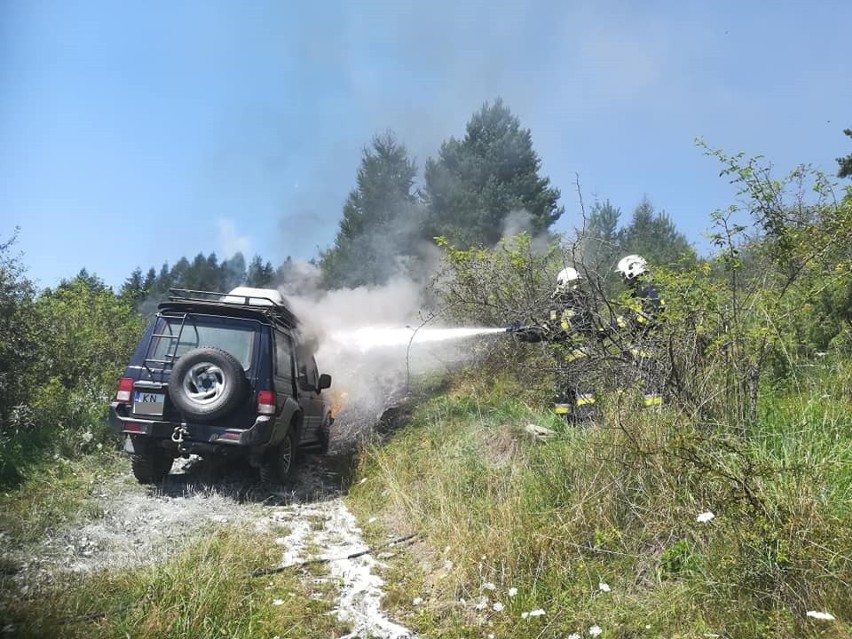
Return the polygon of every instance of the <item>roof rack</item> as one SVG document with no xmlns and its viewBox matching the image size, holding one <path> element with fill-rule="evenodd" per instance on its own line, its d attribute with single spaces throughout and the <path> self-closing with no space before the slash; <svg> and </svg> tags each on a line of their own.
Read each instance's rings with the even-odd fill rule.
<svg viewBox="0 0 852 639">
<path fill-rule="evenodd" d="M 212 305 L 233 307 L 262 313 L 278 319 L 291 327 L 295 327 L 297 320 L 291 309 L 285 303 L 279 293 L 276 300 L 272 297 L 234 292 L 229 293 L 176 288 L 169 288 L 168 302 Z"/>
</svg>

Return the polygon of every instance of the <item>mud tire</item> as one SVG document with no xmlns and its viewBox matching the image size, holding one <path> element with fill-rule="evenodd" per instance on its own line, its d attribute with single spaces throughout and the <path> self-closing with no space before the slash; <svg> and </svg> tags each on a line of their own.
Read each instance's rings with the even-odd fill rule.
<svg viewBox="0 0 852 639">
<path fill-rule="evenodd" d="M 146 454 L 135 454 L 131 455 L 131 469 L 134 476 L 140 484 L 157 484 L 163 481 L 170 471 L 174 461 L 172 457 L 162 454 L 144 453 Z"/>
<path fill-rule="evenodd" d="M 297 450 L 294 427 L 290 427 L 281 442 L 271 448 L 264 457 L 259 469 L 261 483 L 271 486 L 285 486 L 291 483 L 294 477 L 297 460 Z"/>
<path fill-rule="evenodd" d="M 330 445 L 331 431 L 332 418 L 328 415 L 324 420 L 320 428 L 319 435 L 319 445 L 317 451 L 320 455 L 325 455 L 328 453 Z"/>
</svg>

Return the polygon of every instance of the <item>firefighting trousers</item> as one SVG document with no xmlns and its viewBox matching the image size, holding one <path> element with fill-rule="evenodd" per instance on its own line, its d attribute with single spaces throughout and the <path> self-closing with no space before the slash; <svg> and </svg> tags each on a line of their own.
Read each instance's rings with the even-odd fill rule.
<svg viewBox="0 0 852 639">
<path fill-rule="evenodd" d="M 554 388 L 554 412 L 572 421 L 583 421 L 595 418 L 596 402 L 592 377 L 592 372 L 588 355 L 583 349 L 571 349 L 566 351 L 561 351 L 555 354 Z"/>
<path fill-rule="evenodd" d="M 637 381 L 642 395 L 642 407 L 649 408 L 662 405 L 663 399 L 664 374 L 659 356 L 658 349 L 649 345 L 641 345 L 637 344 L 629 349 L 636 372 Z"/>
</svg>

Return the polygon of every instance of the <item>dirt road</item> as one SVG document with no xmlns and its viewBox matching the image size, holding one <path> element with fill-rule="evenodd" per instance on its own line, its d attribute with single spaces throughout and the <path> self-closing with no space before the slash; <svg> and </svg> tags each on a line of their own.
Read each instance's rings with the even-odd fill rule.
<svg viewBox="0 0 852 639">
<path fill-rule="evenodd" d="M 241 470 L 228 469 L 213 481 L 202 459 L 177 460 L 162 487 L 139 486 L 128 472 L 111 477 L 93 492 L 88 508 L 99 515 L 82 525 L 58 530 L 17 558 L 21 582 L 48 577 L 62 571 L 91 571 L 122 568 L 164 560 L 179 547 L 188 534 L 204 525 L 227 524 L 262 530 L 288 530 L 288 534 L 275 540 L 281 547 L 281 567 L 319 559 L 328 564 L 331 579 L 339 585 L 335 610 L 339 618 L 353 629 L 347 638 L 405 639 L 415 635 L 386 617 L 381 608 L 382 582 L 376 573 L 376 559 L 363 541 L 355 519 L 342 500 L 351 472 L 354 446 L 350 440 L 343 445 L 334 444 L 328 456 L 304 454 L 294 486 L 276 493 L 262 488 Z"/>
</svg>

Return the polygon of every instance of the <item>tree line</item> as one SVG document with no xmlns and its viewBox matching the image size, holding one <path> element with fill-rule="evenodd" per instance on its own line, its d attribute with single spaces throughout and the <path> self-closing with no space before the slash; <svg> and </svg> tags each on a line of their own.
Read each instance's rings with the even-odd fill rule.
<svg viewBox="0 0 852 639">
<path fill-rule="evenodd" d="M 441 144 L 437 157 L 427 159 L 422 175 L 403 143 L 392 132 L 376 135 L 362 153 L 353 188 L 346 199 L 333 243 L 312 260 L 322 273 L 322 284 L 329 289 L 382 284 L 395 274 L 420 277 L 439 237 L 458 247 L 493 247 L 507 233 L 520 230 L 554 239 L 551 229 L 564 213 L 560 192 L 541 171 L 541 160 L 533 146 L 532 134 L 501 100 L 486 103 L 470 117 L 463 138 L 450 137 Z M 241 285 L 265 287 L 286 281 L 292 274 L 291 258 L 276 266 L 256 254 L 248 263 L 241 253 L 220 260 L 215 253 L 199 254 L 192 259 L 183 257 L 173 264 L 134 270 L 120 287 L 120 297 L 149 312 L 173 288 L 222 291 Z M 629 219 L 610 201 L 594 202 L 585 221 L 583 235 L 588 261 L 604 269 L 618 253 L 637 252 L 660 264 L 695 259 L 694 249 L 665 212 L 657 211 L 648 198 L 640 200 Z"/>
<path fill-rule="evenodd" d="M 363 152 L 355 187 L 347 198 L 334 244 L 318 257 L 327 288 L 380 284 L 396 273 L 418 274 L 437 236 L 458 248 L 492 247 L 511 230 L 524 230 L 535 236 L 544 235 L 553 239 L 552 228 L 564 213 L 560 190 L 552 185 L 549 177 L 541 175 L 541 160 L 533 146 L 531 133 L 501 100 L 484 104 L 468 121 L 463 138 L 450 137 L 440 147 L 437 157 L 426 160 L 421 186 L 417 186 L 418 169 L 405 147 L 391 132 L 376 137 Z M 622 251 L 641 252 L 653 260 L 668 262 L 695 255 L 689 243 L 664 212 L 657 212 L 646 197 L 635 207 L 631 219 L 621 226 L 621 211 L 608 201 L 595 203 L 586 222 L 587 248 L 598 258 Z"/>
</svg>

